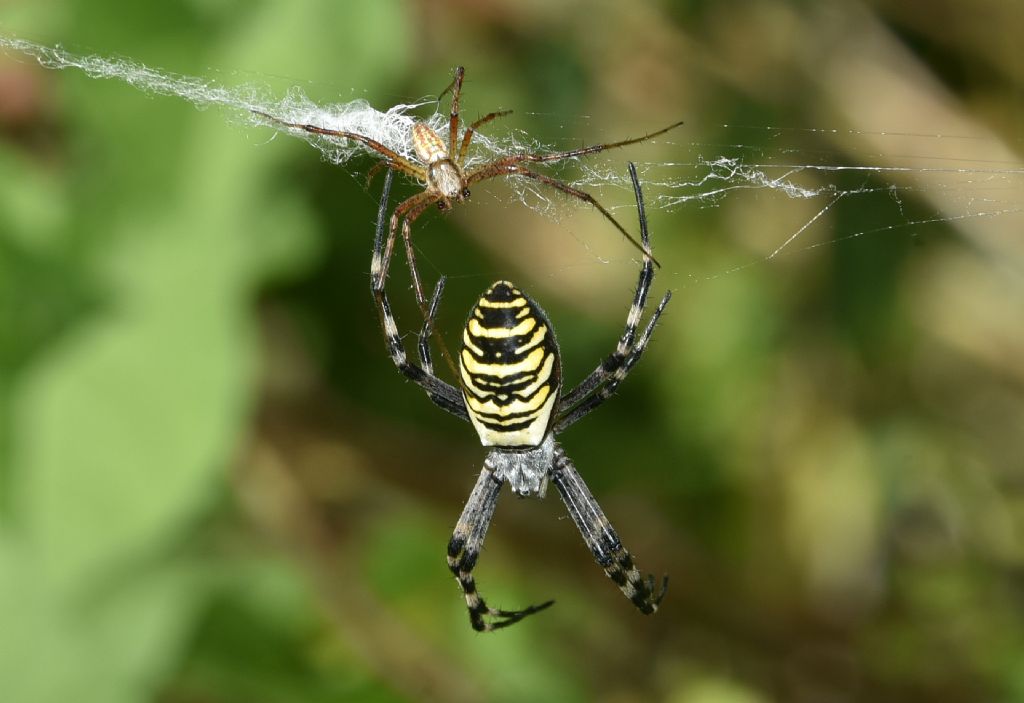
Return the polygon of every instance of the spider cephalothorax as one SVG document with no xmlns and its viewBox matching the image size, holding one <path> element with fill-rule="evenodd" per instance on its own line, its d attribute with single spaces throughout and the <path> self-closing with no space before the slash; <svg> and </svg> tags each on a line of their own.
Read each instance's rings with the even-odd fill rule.
<svg viewBox="0 0 1024 703">
<path fill-rule="evenodd" d="M 463 345 L 459 358 L 460 388 L 447 383 L 433 374 L 429 343 L 445 280 L 441 279 L 434 291 L 419 339 L 419 365 L 408 360 L 384 287 L 372 286 L 392 360 L 402 373 L 422 387 L 437 406 L 473 424 L 483 445 L 492 447 L 448 545 L 448 565 L 464 593 L 472 626 L 479 631 L 502 628 L 551 605 L 552 601 L 513 612 L 489 607 L 480 595 L 472 575 L 503 484 L 507 483 L 516 495 L 544 497 L 548 482 L 553 482 L 598 564 L 643 614 L 655 613 L 665 593 L 667 576 L 659 590 L 652 575 L 644 579 L 601 508 L 555 437 L 608 399 L 641 356 L 671 295 L 667 291 L 644 329 L 638 330 L 653 276 L 652 258 L 645 254 L 626 326 L 615 350 L 574 389 L 562 394 L 560 357 L 550 320 L 534 301 L 506 280 L 493 284 L 474 305 L 463 331 Z M 640 187 L 633 164 L 629 165 L 637 200 L 643 249 L 649 250 L 649 238 Z M 384 226 L 391 176 L 389 172 L 379 210 L 374 255 L 384 246 Z"/>
</svg>

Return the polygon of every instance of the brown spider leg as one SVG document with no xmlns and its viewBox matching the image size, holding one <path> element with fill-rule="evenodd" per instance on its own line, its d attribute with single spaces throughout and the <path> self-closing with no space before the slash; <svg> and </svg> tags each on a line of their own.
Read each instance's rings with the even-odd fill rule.
<svg viewBox="0 0 1024 703">
<path fill-rule="evenodd" d="M 468 422 L 469 420 L 461 390 L 435 376 L 430 354 L 429 340 L 446 279 L 441 277 L 432 296 L 429 310 L 418 337 L 418 353 L 420 361 L 419 367 L 409 359 L 395 318 L 392 312 L 385 285 L 378 286 L 376 280 L 372 281 L 371 290 L 377 309 L 389 354 L 395 367 L 407 378 L 419 385 L 437 406 Z M 385 241 L 385 227 L 390 190 L 395 175 L 390 170 L 386 176 L 377 215 L 373 251 L 374 261 L 378 260 Z"/>
<path fill-rule="evenodd" d="M 438 102 L 447 94 L 454 91 L 456 94 L 460 94 L 465 69 L 461 66 L 456 66 L 454 76 L 452 82 L 447 85 L 445 89 L 441 91 L 437 98 Z M 455 98 L 457 102 L 459 98 Z"/>
<path fill-rule="evenodd" d="M 429 311 L 416 264 L 415 254 L 411 242 L 411 223 L 431 205 L 440 198 L 434 192 L 425 191 L 412 196 L 397 206 L 391 215 L 387 238 L 382 250 L 375 249 L 371 264 L 371 280 L 374 291 L 378 291 L 384 288 L 399 230 L 399 222 L 402 221 L 402 235 L 404 242 L 416 300 L 424 319 L 428 319 Z M 458 376 L 455 363 L 440 332 L 433 328 L 432 334 L 449 368 L 454 376 Z"/>
<path fill-rule="evenodd" d="M 460 166 L 464 164 L 467 152 L 474 133 L 481 126 L 495 119 L 511 114 L 513 110 L 506 110 L 492 112 L 477 120 L 470 125 L 464 133 L 463 138 L 456 161 Z"/>
<path fill-rule="evenodd" d="M 253 110 L 252 112 L 278 125 L 320 135 L 352 140 L 360 143 L 381 154 L 387 158 L 388 167 L 402 172 L 425 183 L 427 177 L 426 169 L 418 165 L 377 141 L 356 133 L 329 129 L 307 124 L 287 122 L 260 111 Z"/>
<path fill-rule="evenodd" d="M 411 224 L 429 207 L 431 200 L 408 211 L 402 220 L 402 237 L 406 253 L 407 260 L 410 271 L 416 299 L 425 320 L 429 317 L 427 302 L 423 292 L 422 284 L 416 263 L 415 253 L 411 239 Z M 433 328 L 432 335 L 440 350 L 443 357 L 453 376 L 458 377 L 458 372 L 453 358 L 440 332 Z"/>
<path fill-rule="evenodd" d="M 383 289 L 388 273 L 398 230 L 398 222 L 409 211 L 422 205 L 426 207 L 438 199 L 434 193 L 423 191 L 410 197 L 395 207 L 390 219 L 387 238 L 383 250 L 375 249 L 371 263 L 371 278 L 374 290 Z"/>
<path fill-rule="evenodd" d="M 425 203 L 409 211 L 402 221 L 401 233 L 406 254 L 410 269 L 417 304 L 423 309 L 424 315 L 427 310 L 427 302 L 424 293 L 420 276 L 415 261 L 415 253 L 411 239 L 411 225 L 428 207 L 430 203 Z"/>
<path fill-rule="evenodd" d="M 556 486 L 569 512 L 595 559 L 607 575 L 643 614 L 649 615 L 655 613 L 667 590 L 668 576 L 664 576 L 660 590 L 656 590 L 654 576 L 649 576 L 645 579 L 635 564 L 630 553 L 623 546 L 619 537 L 605 514 L 560 446 L 556 445 L 554 463 L 551 479 Z"/>
<path fill-rule="evenodd" d="M 396 207 L 390 219 L 387 239 L 382 253 L 375 252 L 371 265 L 371 276 L 375 288 L 383 288 L 389 271 L 395 244 L 398 238 L 399 222 L 402 222 L 403 237 L 407 254 L 415 255 L 411 250 L 411 231 L 408 216 L 412 215 L 413 220 L 440 198 L 429 190 L 411 196 Z M 416 301 L 425 317 L 428 309 L 414 258 L 408 260 Z"/>
<path fill-rule="evenodd" d="M 644 256 L 649 258 L 656 265 L 660 267 L 660 264 L 649 249 L 639 242 L 592 196 L 584 191 L 575 188 L 559 180 L 530 170 L 514 163 L 509 160 L 517 157 L 508 157 L 482 166 L 465 176 L 466 185 L 503 175 L 518 175 L 536 180 L 581 200 L 593 206 Z"/>
<path fill-rule="evenodd" d="M 461 66 L 457 66 L 453 80 L 438 96 L 438 102 L 448 93 L 452 92 L 452 97 L 449 122 L 449 140 L 448 151 L 449 155 L 454 154 L 458 131 L 459 119 L 459 106 L 461 91 L 465 69 Z"/>
<path fill-rule="evenodd" d="M 684 124 L 682 120 L 657 131 L 636 138 L 632 138 L 616 142 L 581 147 L 577 149 L 546 154 L 537 154 L 523 153 L 503 158 L 502 163 L 517 163 L 526 162 L 535 163 L 550 162 L 583 156 L 610 149 L 618 148 L 650 140 Z"/>
<path fill-rule="evenodd" d="M 382 169 L 388 168 L 389 164 L 387 161 L 377 161 L 367 173 L 366 182 L 366 186 L 369 187 L 376 176 Z"/>
<path fill-rule="evenodd" d="M 491 631 L 505 627 L 552 605 L 553 600 L 518 611 L 499 610 L 488 606 L 479 593 L 472 572 L 479 557 L 488 528 L 493 516 L 498 496 L 503 483 L 489 468 L 483 468 L 455 528 L 447 549 L 447 559 L 449 568 L 459 584 L 464 594 L 472 627 L 478 631 Z M 485 616 L 497 620 L 491 621 L 485 620 Z"/>
</svg>

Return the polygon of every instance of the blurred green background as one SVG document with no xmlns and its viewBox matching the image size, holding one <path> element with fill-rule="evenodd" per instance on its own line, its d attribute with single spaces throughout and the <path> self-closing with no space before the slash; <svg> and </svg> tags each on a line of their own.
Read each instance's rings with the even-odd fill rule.
<svg viewBox="0 0 1024 703">
<path fill-rule="evenodd" d="M 676 292 L 646 357 L 614 399 L 561 439 L 643 569 L 673 579 L 661 612 L 642 618 L 596 567 L 555 494 L 542 502 L 502 498 L 477 574 L 485 598 L 512 609 L 554 597 L 556 607 L 498 634 L 475 634 L 444 562 L 445 545 L 484 456 L 471 429 L 437 410 L 394 370 L 384 350 L 367 284 L 377 184 L 365 186 L 370 156 L 336 168 L 303 142 L 248 125 L 231 115 L 0 53 L 0 701 L 13 702 L 513 701 L 727 703 L 774 701 L 1024 701 L 1024 218 L 969 214 L 1021 206 L 1024 5 L 1017 1 L 712 2 L 532 0 L 381 2 L 9 0 L 0 4 L 0 33 L 234 85 L 258 81 L 281 95 L 295 85 L 320 103 L 364 98 L 379 108 L 439 93 L 457 63 L 467 66 L 464 115 L 516 109 L 491 131 L 518 129 L 557 148 L 636 135 L 684 118 L 688 124 L 657 143 L 601 155 L 613 170 L 638 159 L 654 196 L 668 179 L 699 179 L 696 158 L 872 166 L 861 174 L 803 173 L 804 185 L 864 191 L 836 201 L 784 256 L 764 258 L 830 202 L 750 189 L 649 213 L 661 268 L 652 293 Z M 608 224 L 567 200 L 553 220 L 520 205 L 504 183 L 488 182 L 449 217 L 430 212 L 415 227 L 424 275 L 451 275 L 440 323 L 453 347 L 472 300 L 496 277 L 512 278 L 545 306 L 559 333 L 569 383 L 611 351 L 624 317 L 637 265 Z M 397 258 L 391 288 L 405 330 L 417 327 L 403 261 Z M 623 223 L 635 229 L 628 190 L 601 189 Z M 417 188 L 399 178 L 397 196 Z"/>
</svg>

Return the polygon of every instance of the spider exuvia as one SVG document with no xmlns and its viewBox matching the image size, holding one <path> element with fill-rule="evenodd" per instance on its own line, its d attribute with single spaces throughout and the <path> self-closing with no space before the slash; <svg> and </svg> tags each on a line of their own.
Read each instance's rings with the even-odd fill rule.
<svg viewBox="0 0 1024 703">
<path fill-rule="evenodd" d="M 417 301 L 422 310 L 426 311 L 426 302 L 411 242 L 411 224 L 433 203 L 442 211 L 468 198 L 472 184 L 496 177 L 513 175 L 532 179 L 592 205 L 634 245 L 649 257 L 650 251 L 627 232 L 623 226 L 591 195 L 552 177 L 531 170 L 522 164 L 555 162 L 646 141 L 683 124 L 679 122 L 641 137 L 547 154 L 521 153 L 511 154 L 466 170 L 466 158 L 473 135 L 478 128 L 495 119 L 510 114 L 510 110 L 491 112 L 471 123 L 459 138 L 459 104 L 465 68 L 458 66 L 453 81 L 441 94 L 441 98 L 451 90 L 451 104 L 447 142 L 427 124 L 419 122 L 412 127 L 412 145 L 417 161 L 410 160 L 377 141 L 355 132 L 334 130 L 315 125 L 289 122 L 259 111 L 254 113 L 278 125 L 328 137 L 355 141 L 384 156 L 383 166 L 415 178 L 425 189 L 402 202 L 395 208 L 391 218 L 386 245 L 374 255 L 371 273 L 376 286 L 381 287 L 387 274 L 400 222 L 408 263 Z"/>
<path fill-rule="evenodd" d="M 473 424 L 483 445 L 490 448 L 482 470 L 456 526 L 448 547 L 448 564 L 464 594 L 472 627 L 483 632 L 507 626 L 551 605 L 552 601 L 511 612 L 488 606 L 478 592 L 473 573 L 502 485 L 507 482 L 515 495 L 543 497 L 549 480 L 553 482 L 598 564 L 643 614 L 654 614 L 667 588 L 667 575 L 659 590 L 653 576 L 643 577 L 606 516 L 555 437 L 606 401 L 640 358 L 672 293 L 667 291 L 645 327 L 637 333 L 654 274 L 652 258 L 645 254 L 624 331 L 615 350 L 572 390 L 562 393 L 559 349 L 548 317 L 534 301 L 505 280 L 494 283 L 476 302 L 463 329 L 463 345 L 459 358 L 459 389 L 433 374 L 429 342 L 445 279 L 441 278 L 436 286 L 418 339 L 419 366 L 408 358 L 384 287 L 372 286 L 391 358 L 400 372 L 420 386 L 437 406 Z M 388 172 L 379 209 L 373 257 L 381 255 L 392 172 Z M 636 196 L 643 250 L 649 251 L 649 238 L 641 190 L 634 165 L 628 165 Z"/>
</svg>

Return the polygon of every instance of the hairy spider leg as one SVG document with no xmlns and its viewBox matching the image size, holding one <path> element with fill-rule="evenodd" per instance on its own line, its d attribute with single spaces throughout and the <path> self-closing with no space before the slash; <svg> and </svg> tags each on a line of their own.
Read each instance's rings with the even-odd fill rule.
<svg viewBox="0 0 1024 703">
<path fill-rule="evenodd" d="M 424 319 L 418 338 L 418 354 L 422 368 L 429 374 L 433 375 L 433 365 L 429 342 L 433 332 L 433 326 L 446 281 L 446 277 L 442 275 L 435 286 L 427 315 Z"/>
<path fill-rule="evenodd" d="M 420 197 L 413 196 L 417 200 L 406 208 L 399 207 L 392 216 L 387 247 L 386 246 L 387 256 L 384 263 L 386 268 L 388 266 L 393 248 L 398 235 L 398 222 L 401 222 L 401 235 L 408 260 L 416 302 L 421 308 L 425 316 L 427 303 L 422 286 L 422 282 L 417 269 L 414 249 L 412 244 L 411 225 L 429 206 L 438 200 L 437 196 Z M 404 208 L 404 212 L 399 211 Z"/>
<path fill-rule="evenodd" d="M 616 351 L 622 353 L 632 345 L 642 312 L 646 304 L 647 294 L 654 275 L 651 257 L 645 256 L 639 277 L 636 293 L 628 315 L 626 325 Z M 650 238 L 645 204 L 635 164 L 629 161 L 628 169 L 633 187 L 638 215 L 638 222 L 641 235 L 641 244 L 650 251 Z"/>
<path fill-rule="evenodd" d="M 366 182 L 366 186 L 369 187 L 376 176 L 380 171 L 386 168 L 388 169 L 392 169 L 391 162 L 387 160 L 384 160 L 375 162 L 367 173 Z"/>
<path fill-rule="evenodd" d="M 543 154 L 520 153 L 508 156 L 483 165 L 466 175 L 467 185 L 501 175 L 522 175 L 544 183 L 586 202 L 599 210 L 603 216 L 619 230 L 633 246 L 652 259 L 655 265 L 661 267 L 658 261 L 647 247 L 637 242 L 613 216 L 590 195 L 561 181 L 524 168 L 507 168 L 524 162 L 535 163 L 549 163 L 583 156 L 630 145 L 650 140 L 682 125 L 684 121 L 679 121 L 662 129 L 637 137 L 604 144 L 585 146 L 572 150 Z"/>
<path fill-rule="evenodd" d="M 457 161 L 460 167 L 464 167 L 469 147 L 474 134 L 478 128 L 498 118 L 511 114 L 513 110 L 504 110 L 489 113 L 483 117 L 471 123 L 464 133 L 461 145 L 458 152 Z"/>
<path fill-rule="evenodd" d="M 450 89 L 452 93 L 449 121 L 449 141 L 448 154 L 455 157 L 459 123 L 459 104 L 462 86 L 465 70 L 463 66 L 458 66 L 455 71 L 455 75 L 452 84 L 442 92 L 438 99 L 440 100 Z"/>
<path fill-rule="evenodd" d="M 556 446 L 554 465 L 551 477 L 576 525 L 595 559 L 607 575 L 643 614 L 654 614 L 667 591 L 668 575 L 664 576 L 660 590 L 656 594 L 653 574 L 644 579 L 629 553 L 623 546 L 615 530 L 570 460 L 560 446 Z"/>
<path fill-rule="evenodd" d="M 529 162 L 533 163 L 552 162 L 583 156 L 603 151 L 622 147 L 650 140 L 683 125 L 685 121 L 678 121 L 662 129 L 637 137 L 609 143 L 585 146 L 572 150 L 542 154 L 522 153 L 509 156 L 502 160 L 511 163 Z"/>
<path fill-rule="evenodd" d="M 497 499 L 504 482 L 498 478 L 491 469 L 485 467 L 481 472 L 455 528 L 447 550 L 448 566 L 463 591 L 473 629 L 479 631 L 491 631 L 508 626 L 553 604 L 553 600 L 516 611 L 501 610 L 489 607 L 479 593 L 472 572 L 478 559 L 488 528 L 493 517 Z M 485 617 L 495 619 L 488 622 Z"/>
<path fill-rule="evenodd" d="M 389 168 L 398 170 L 420 181 L 425 181 L 427 174 L 426 169 L 407 159 L 383 144 L 366 136 L 351 132 L 339 130 L 334 130 L 307 124 L 290 122 L 282 120 L 260 111 L 252 110 L 252 112 L 278 125 L 319 135 L 352 140 L 360 143 L 381 154 L 386 158 Z"/>
<path fill-rule="evenodd" d="M 654 271 L 650 257 L 645 256 L 624 330 L 614 352 L 599 364 L 576 388 L 562 396 L 560 403 L 562 414 L 558 421 L 557 431 L 564 429 L 583 417 L 611 395 L 643 352 L 658 320 L 671 297 L 671 291 L 667 291 L 638 342 L 634 345 L 636 334 L 647 300 L 648 293 L 654 277 Z M 644 201 L 635 165 L 630 162 L 629 170 L 636 198 L 641 239 L 641 243 L 647 248 L 651 247 Z M 599 392 L 579 407 L 574 407 L 595 391 Z"/>
<path fill-rule="evenodd" d="M 615 352 L 589 377 L 568 395 L 570 402 L 563 402 L 561 414 L 556 423 L 555 431 L 560 432 L 586 416 L 614 394 L 618 387 L 639 360 L 646 348 L 661 315 L 671 298 L 671 292 L 667 291 L 658 306 L 638 341 L 624 357 Z"/>
<path fill-rule="evenodd" d="M 428 306 L 416 264 L 416 259 L 411 239 L 411 223 L 432 204 L 438 201 L 439 196 L 429 191 L 423 191 L 412 196 L 398 205 L 392 213 L 386 239 L 382 242 L 376 242 L 371 262 L 371 282 L 375 295 L 384 290 L 392 256 L 398 235 L 400 221 L 403 240 L 416 301 L 425 321 L 429 316 Z M 442 336 L 437 330 L 433 330 L 433 336 L 452 374 L 457 374 L 455 363 Z M 394 172 L 389 169 L 386 188 L 389 195 Z"/>
<path fill-rule="evenodd" d="M 469 420 L 460 390 L 433 375 L 429 349 L 429 338 L 444 284 L 444 279 L 440 280 L 434 292 L 430 305 L 425 314 L 424 324 L 419 337 L 419 353 L 422 366 L 417 366 L 409 361 L 391 309 L 383 279 L 371 275 L 371 292 L 375 301 L 390 357 L 400 373 L 420 386 L 437 406 L 464 420 Z M 394 175 L 393 171 L 387 172 L 376 224 L 372 270 L 379 269 L 385 239 L 384 234 L 388 200 Z"/>
<path fill-rule="evenodd" d="M 660 265 L 649 250 L 640 243 L 615 219 L 609 211 L 587 192 L 573 187 L 557 179 L 536 172 L 514 163 L 505 163 L 506 159 L 490 164 L 486 164 L 472 171 L 466 175 L 467 185 L 499 176 L 508 175 L 516 175 L 532 179 L 552 187 L 566 194 L 577 198 L 589 204 L 599 211 L 644 257 L 648 257 L 656 264 Z"/>
</svg>

